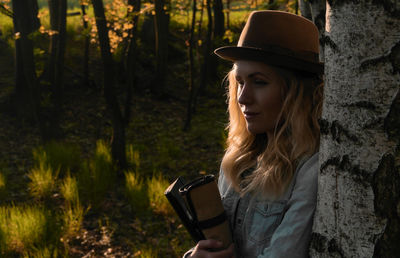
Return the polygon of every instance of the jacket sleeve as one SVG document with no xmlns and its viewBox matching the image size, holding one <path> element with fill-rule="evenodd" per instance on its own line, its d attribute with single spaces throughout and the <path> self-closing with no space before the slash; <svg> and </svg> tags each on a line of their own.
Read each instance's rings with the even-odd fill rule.
<svg viewBox="0 0 400 258">
<path fill-rule="evenodd" d="M 280 224 L 272 236 L 271 241 L 269 246 L 263 250 L 262 254 L 257 257 L 262 258 L 272 257 L 276 258 L 285 257 L 308 257 L 308 251 L 312 228 L 314 211 L 315 211 L 317 195 L 318 172 L 319 168 L 318 161 L 318 153 L 316 153 L 301 167 L 295 179 L 293 190 L 287 204 L 287 210 Z"/>
</svg>

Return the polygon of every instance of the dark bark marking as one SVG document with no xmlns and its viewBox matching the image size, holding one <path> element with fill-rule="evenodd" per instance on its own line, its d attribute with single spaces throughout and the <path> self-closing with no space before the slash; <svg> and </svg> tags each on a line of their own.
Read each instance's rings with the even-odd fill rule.
<svg viewBox="0 0 400 258">
<path fill-rule="evenodd" d="M 369 68 L 375 69 L 374 68 L 375 66 L 381 63 L 387 62 L 391 62 L 393 69 L 393 74 L 399 73 L 400 71 L 400 42 L 399 42 L 390 50 L 389 54 L 374 58 L 363 61 L 360 65 L 360 72 L 362 72 Z"/>
<path fill-rule="evenodd" d="M 335 52 L 339 52 L 338 46 L 337 45 L 329 36 L 323 35 L 320 38 L 320 44 L 323 46 L 330 46 L 333 51 Z"/>
<path fill-rule="evenodd" d="M 329 121 L 328 121 L 324 119 L 319 119 L 319 122 L 318 120 L 320 127 L 320 132 L 322 135 L 326 135 L 329 134 L 329 129 L 330 125 Z"/>
<path fill-rule="evenodd" d="M 336 253 L 340 255 L 340 257 L 345 257 L 344 255 L 344 251 L 342 249 L 338 244 L 334 238 L 332 238 L 328 243 L 328 252 L 331 253 Z"/>
<path fill-rule="evenodd" d="M 376 119 L 372 121 L 371 122 L 364 125 L 363 127 L 364 131 L 365 129 L 369 129 L 376 128 L 376 127 L 380 128 L 383 122 L 383 118 L 380 118 Z"/>
<path fill-rule="evenodd" d="M 355 107 L 359 108 L 366 109 L 373 111 L 377 110 L 376 109 L 376 107 L 373 102 L 367 101 L 359 101 L 357 102 L 352 103 L 350 104 L 344 105 L 342 106 L 349 107 Z"/>
<path fill-rule="evenodd" d="M 378 65 L 378 64 L 387 62 L 388 60 L 388 55 L 384 56 L 381 56 L 377 58 L 370 59 L 363 61 L 360 65 L 360 72 L 362 72 L 366 70 L 371 67 L 373 68 Z"/>
<path fill-rule="evenodd" d="M 389 138 L 389 139 L 397 141 L 398 145 L 400 142 L 400 90 L 399 90 L 396 96 L 391 105 L 390 110 L 384 122 L 384 129 L 387 134 L 388 134 Z"/>
<path fill-rule="evenodd" d="M 324 32 L 325 26 L 325 9 L 324 11 L 319 13 L 314 19 L 314 22 L 318 29 L 321 34 Z"/>
<path fill-rule="evenodd" d="M 374 202 L 374 207 L 376 215 L 383 219 L 387 219 L 387 224 L 384 233 L 378 240 L 375 246 L 374 253 L 374 257 L 397 257 L 400 252 L 400 215 L 398 210 L 398 206 L 400 203 L 400 167 L 395 165 L 395 157 L 390 154 L 386 154 L 380 161 L 378 167 L 373 176 L 372 185 L 375 197 Z"/>
<path fill-rule="evenodd" d="M 342 5 L 347 3 L 360 4 L 361 1 L 359 0 L 327 0 L 327 1 L 331 7 L 335 7 L 336 8 L 342 6 Z"/>
<path fill-rule="evenodd" d="M 343 135 L 354 143 L 359 144 L 359 140 L 358 137 L 352 134 L 346 129 L 336 120 L 335 120 L 331 123 L 328 121 L 324 119 L 320 119 L 319 124 L 320 122 L 320 131 L 322 135 L 326 135 L 331 134 L 331 135 L 333 139 L 334 140 L 339 143 L 341 142 L 341 136 Z"/>
<path fill-rule="evenodd" d="M 372 3 L 378 6 L 382 6 L 387 13 L 391 16 L 395 18 L 398 18 L 400 15 L 400 7 L 397 0 L 373 0 Z"/>
<path fill-rule="evenodd" d="M 315 250 L 316 251 L 320 253 L 323 253 L 327 248 L 327 242 L 328 242 L 326 237 L 318 233 L 314 232 L 313 232 L 311 236 L 311 241 L 310 248 Z"/>
<path fill-rule="evenodd" d="M 337 168 L 342 171 L 348 171 L 350 175 L 353 180 L 354 181 L 361 184 L 366 187 L 370 185 L 371 179 L 372 178 L 370 173 L 366 170 L 362 169 L 357 165 L 353 165 L 350 161 L 350 159 L 348 155 L 343 155 L 345 156 L 336 156 L 331 158 L 324 162 L 321 166 L 321 172 L 327 168 L 329 166 L 333 166 Z"/>
<path fill-rule="evenodd" d="M 398 42 L 391 50 L 391 52 L 389 56 L 389 60 L 391 61 L 393 68 L 393 73 L 396 74 L 396 73 L 400 73 L 400 42 Z"/>
</svg>

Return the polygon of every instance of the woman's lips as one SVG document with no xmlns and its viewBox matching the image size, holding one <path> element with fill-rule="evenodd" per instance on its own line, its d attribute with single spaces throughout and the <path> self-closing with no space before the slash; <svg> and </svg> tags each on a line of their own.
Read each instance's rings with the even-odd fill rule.
<svg viewBox="0 0 400 258">
<path fill-rule="evenodd" d="M 259 114 L 260 113 L 254 112 L 244 111 L 246 112 L 243 112 L 244 115 L 246 119 L 249 119 L 253 118 Z"/>
</svg>

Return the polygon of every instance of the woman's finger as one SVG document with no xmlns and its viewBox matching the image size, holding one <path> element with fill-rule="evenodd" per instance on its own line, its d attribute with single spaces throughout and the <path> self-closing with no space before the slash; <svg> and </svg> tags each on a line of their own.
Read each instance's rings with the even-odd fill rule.
<svg viewBox="0 0 400 258">
<path fill-rule="evenodd" d="M 210 251 L 210 249 L 216 248 L 220 248 L 223 246 L 222 242 L 215 240 L 210 240 L 205 240 L 199 241 L 195 248 L 190 256 L 190 257 L 205 258 L 230 258 L 234 257 L 234 247 L 232 243 L 227 249 L 226 249 L 219 251 Z"/>
<path fill-rule="evenodd" d="M 234 257 L 234 246 L 232 243 L 228 248 L 217 252 L 213 252 L 213 256 L 210 257 L 217 258 L 230 258 Z"/>
<path fill-rule="evenodd" d="M 206 249 L 221 248 L 223 245 L 224 244 L 220 241 L 212 239 L 208 239 L 206 240 L 202 240 L 198 242 L 197 248 L 200 249 Z"/>
</svg>

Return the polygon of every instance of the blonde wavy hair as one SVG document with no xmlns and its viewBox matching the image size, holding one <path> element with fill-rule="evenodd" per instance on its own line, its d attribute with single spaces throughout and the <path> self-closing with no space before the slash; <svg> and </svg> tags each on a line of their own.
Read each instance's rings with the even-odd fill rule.
<svg viewBox="0 0 400 258">
<path fill-rule="evenodd" d="M 273 139 L 268 139 L 267 134 L 253 135 L 247 129 L 245 119 L 238 102 L 238 84 L 235 78 L 234 68 L 228 73 L 227 78 L 229 82 L 228 91 L 228 105 L 229 117 L 227 147 L 225 154 L 222 160 L 221 167 L 228 181 L 232 182 L 234 189 L 242 195 L 249 192 L 273 199 L 277 198 L 284 193 L 294 174 L 296 167 L 301 159 L 311 155 L 318 151 L 320 134 L 318 120 L 321 114 L 322 104 L 322 93 L 323 85 L 322 80 L 316 77 L 307 77 L 299 73 L 280 68 L 273 67 L 286 81 L 282 94 L 283 104 L 274 133 Z M 250 168 L 256 168 L 252 173 L 245 173 Z"/>
</svg>

